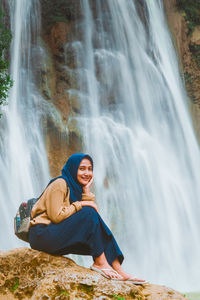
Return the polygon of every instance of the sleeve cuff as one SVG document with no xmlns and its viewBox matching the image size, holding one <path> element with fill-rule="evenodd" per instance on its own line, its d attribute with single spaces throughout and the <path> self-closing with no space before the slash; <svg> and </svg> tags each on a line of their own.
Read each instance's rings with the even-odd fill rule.
<svg viewBox="0 0 200 300">
<path fill-rule="evenodd" d="M 90 192 L 89 194 L 82 193 L 82 201 L 95 201 L 95 195 L 94 194 Z"/>
<path fill-rule="evenodd" d="M 77 201 L 75 202 L 74 202 L 71 204 L 75 207 L 76 211 L 80 211 L 78 210 L 82 209 L 82 206 L 81 202 Z"/>
</svg>

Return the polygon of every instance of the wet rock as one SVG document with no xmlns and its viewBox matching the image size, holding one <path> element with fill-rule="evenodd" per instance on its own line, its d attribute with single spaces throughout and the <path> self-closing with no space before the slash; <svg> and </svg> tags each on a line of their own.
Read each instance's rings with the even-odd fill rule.
<svg viewBox="0 0 200 300">
<path fill-rule="evenodd" d="M 199 45 L 200 45 L 200 26 L 198 26 L 194 29 L 194 33 L 193 31 L 191 38 L 191 42 L 196 44 Z"/>
<path fill-rule="evenodd" d="M 58 22 L 63 22 L 68 23 L 82 17 L 81 10 L 81 4 L 80 0 L 75 0 L 77 1 L 71 0 L 54 0 L 56 1 L 48 0 L 40 0 L 41 7 L 42 21 L 42 27 L 44 34 L 49 33 L 49 32 L 54 24 Z"/>
<path fill-rule="evenodd" d="M 42 36 L 45 43 L 44 47 L 46 55 L 43 55 L 44 59 L 42 70 L 40 74 L 40 90 L 43 96 L 47 101 L 52 103 L 60 116 L 60 122 L 51 117 L 56 114 L 49 115 L 46 121 L 46 126 L 44 123 L 46 146 L 48 154 L 51 177 L 57 176 L 66 161 L 68 156 L 75 152 L 81 152 L 82 142 L 81 137 L 78 131 L 78 127 L 73 126 L 73 130 L 70 125 L 70 118 L 74 117 L 78 114 L 80 114 L 81 108 L 79 100 L 76 94 L 71 91 L 76 91 L 77 87 L 77 82 L 76 73 L 74 72 L 75 64 L 75 58 L 71 48 L 70 47 L 71 43 L 70 42 L 75 30 L 75 26 L 74 21 L 68 22 L 58 22 L 54 23 L 49 31 Z"/>
<path fill-rule="evenodd" d="M 179 59 L 180 66 L 180 70 L 182 73 L 183 80 L 186 86 L 188 96 L 191 101 L 189 103 L 193 121 L 194 127 L 199 141 L 200 143 L 200 124 L 199 120 L 200 116 L 200 92 L 199 88 L 200 84 L 200 31 L 199 26 L 195 26 L 192 34 L 188 35 L 188 29 L 187 24 L 185 20 L 185 13 L 182 11 L 178 11 L 176 4 L 176 0 L 164 0 L 166 14 L 168 21 L 169 27 L 172 33 L 174 44 L 176 48 Z"/>
</svg>

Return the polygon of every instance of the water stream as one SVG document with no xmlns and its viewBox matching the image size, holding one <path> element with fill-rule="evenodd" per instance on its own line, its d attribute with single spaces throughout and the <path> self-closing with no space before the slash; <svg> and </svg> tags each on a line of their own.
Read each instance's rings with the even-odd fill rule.
<svg viewBox="0 0 200 300">
<path fill-rule="evenodd" d="M 13 235 L 13 218 L 20 203 L 40 194 L 42 189 L 46 184 L 49 178 L 48 164 L 43 139 L 42 118 L 45 114 L 44 109 L 44 101 L 38 92 L 35 83 L 35 78 L 33 72 L 35 68 L 36 58 L 41 50 L 39 45 L 40 31 L 40 10 L 39 1 L 15 0 L 8 0 L 11 24 L 11 29 L 13 36 L 11 47 L 11 60 L 10 64 L 11 72 L 11 78 L 15 81 L 8 100 L 9 105 L 3 108 L 3 116 L 1 120 L 0 135 L 0 167 L 1 171 L 0 192 L 1 205 L 0 218 L 0 249 L 4 250 L 24 245 Z"/>
<path fill-rule="evenodd" d="M 79 79 L 78 95 L 82 104 L 82 114 L 78 121 L 84 139 L 85 151 L 91 154 L 95 161 L 95 177 L 97 200 L 101 212 L 116 236 L 126 257 L 125 264 L 128 270 L 151 280 L 183 290 L 199 289 L 198 279 L 200 275 L 200 228 L 199 223 L 200 203 L 199 199 L 200 187 L 199 180 L 200 160 L 199 151 L 188 111 L 186 94 L 179 72 L 177 59 L 164 15 L 162 1 L 156 0 L 143 1 L 119 0 L 95 1 L 92 11 L 88 0 L 81 0 L 85 18 L 79 25 L 78 30 L 82 30 L 81 38 L 73 41 L 71 45 L 77 55 L 77 64 L 76 73 Z"/>
<path fill-rule="evenodd" d="M 186 93 L 180 77 L 177 59 L 164 15 L 162 1 L 158 0 L 139 1 L 127 0 L 94 0 L 92 11 L 89 0 L 81 0 L 84 18 L 77 25 L 78 36 L 65 47 L 73 48 L 76 55 L 76 69 L 71 71 L 78 79 L 78 90 L 67 90 L 69 94 L 77 94 L 82 105 L 82 114 L 77 119 L 84 142 L 84 150 L 94 156 L 95 166 L 95 180 L 96 196 L 101 214 L 114 233 L 126 258 L 124 264 L 127 270 L 142 276 L 156 283 L 164 284 L 183 291 L 199 289 L 200 265 L 199 255 L 200 251 L 200 228 L 199 224 L 200 204 L 199 198 L 200 158 L 199 151 L 188 111 Z M 0 195 L 1 200 L 0 227 L 6 229 L 0 232 L 1 249 L 8 249 L 22 244 L 10 234 L 14 214 L 18 205 L 22 200 L 39 193 L 48 180 L 49 176 L 48 166 L 43 139 L 41 118 L 45 114 L 44 101 L 36 88 L 34 74 L 34 57 L 42 50 L 39 45 L 40 29 L 40 16 L 39 1 L 9 0 L 13 40 L 11 48 L 11 73 L 15 83 L 10 95 L 8 108 L 6 106 L 0 130 L 0 164 L 1 170 Z"/>
</svg>

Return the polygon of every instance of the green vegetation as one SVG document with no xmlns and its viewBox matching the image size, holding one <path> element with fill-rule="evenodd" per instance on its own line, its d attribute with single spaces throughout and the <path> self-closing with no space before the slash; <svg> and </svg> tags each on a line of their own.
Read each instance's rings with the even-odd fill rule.
<svg viewBox="0 0 200 300">
<path fill-rule="evenodd" d="M 192 75 L 188 72 L 186 72 L 185 71 L 184 76 L 185 81 L 187 81 L 190 85 L 192 83 L 193 79 Z"/>
<path fill-rule="evenodd" d="M 191 101 L 196 104 L 198 104 L 198 100 L 195 95 L 194 91 L 195 91 L 193 84 L 194 80 L 195 80 L 193 75 L 187 72 L 184 73 L 184 78 L 186 85 L 186 86 L 188 93 L 189 96 Z"/>
<path fill-rule="evenodd" d="M 17 277 L 15 277 L 10 280 L 6 280 L 5 284 L 6 288 L 7 286 L 11 292 L 14 292 L 19 286 L 19 278 Z"/>
<path fill-rule="evenodd" d="M 11 38 L 11 32 L 7 29 L 6 28 L 4 24 L 4 19 L 5 15 L 0 6 L 0 105 L 2 104 L 6 104 L 6 100 L 8 95 L 8 92 L 13 83 L 8 72 L 9 63 L 7 58 L 7 54 L 10 46 Z"/>
<path fill-rule="evenodd" d="M 192 54 L 192 56 L 196 63 L 199 68 L 200 68 L 200 45 L 192 43 L 190 43 L 189 46 L 190 51 Z"/>
<path fill-rule="evenodd" d="M 80 13 L 80 2 L 79 0 L 73 1 L 75 0 L 61 0 L 57 1 L 47 0 L 42 0 L 41 3 L 42 20 L 43 26 L 42 25 L 43 30 L 45 30 L 47 34 L 49 33 L 52 27 L 55 23 L 60 22 L 70 23 L 70 22 L 75 20 L 78 16 Z"/>
<path fill-rule="evenodd" d="M 84 284 L 80 284 L 80 286 L 84 292 L 89 293 L 93 291 L 94 287 L 91 285 Z"/>
<path fill-rule="evenodd" d="M 19 286 L 19 279 L 17 276 L 15 279 L 15 284 L 9 289 L 14 292 Z"/>
<path fill-rule="evenodd" d="M 70 295 L 68 291 L 64 290 L 60 290 L 62 291 L 59 293 L 59 296 L 64 295 L 65 296 L 69 296 Z"/>
<path fill-rule="evenodd" d="M 119 295 L 114 294 L 113 296 L 113 300 L 125 300 L 125 298 L 123 297 L 117 296 Z"/>
<path fill-rule="evenodd" d="M 184 296 L 191 300 L 199 300 L 200 298 L 200 293 L 187 293 L 185 294 L 184 295 Z"/>
<path fill-rule="evenodd" d="M 52 16 L 51 19 L 50 24 L 55 24 L 53 23 L 61 22 L 68 23 L 68 21 L 66 17 L 61 15 L 62 16 Z"/>
<path fill-rule="evenodd" d="M 194 0 L 176 0 L 176 5 L 179 10 L 185 13 L 185 15 L 184 15 L 188 28 L 188 34 L 191 35 L 195 27 L 196 26 L 200 25 L 200 1 Z"/>
</svg>

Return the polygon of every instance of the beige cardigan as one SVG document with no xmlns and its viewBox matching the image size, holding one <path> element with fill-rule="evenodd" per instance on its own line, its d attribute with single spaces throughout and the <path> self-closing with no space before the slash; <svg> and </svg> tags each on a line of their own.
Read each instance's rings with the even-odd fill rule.
<svg viewBox="0 0 200 300">
<path fill-rule="evenodd" d="M 29 226 L 33 226 L 39 224 L 44 224 L 48 225 L 52 222 L 54 223 L 58 223 L 62 221 L 73 214 L 82 209 L 82 205 L 81 201 L 76 201 L 71 204 L 69 199 L 70 191 L 67 185 L 65 180 L 61 178 L 58 178 L 48 186 L 40 198 L 35 204 L 32 209 L 31 215 L 32 219 Z M 93 193 L 87 194 L 82 193 L 82 201 L 94 201 L 95 197 Z"/>
</svg>

